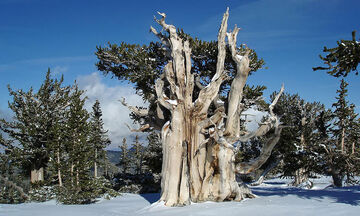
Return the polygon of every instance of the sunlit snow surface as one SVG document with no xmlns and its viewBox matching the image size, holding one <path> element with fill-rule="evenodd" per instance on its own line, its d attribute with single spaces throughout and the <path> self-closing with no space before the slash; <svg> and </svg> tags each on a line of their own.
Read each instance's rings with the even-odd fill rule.
<svg viewBox="0 0 360 216">
<path fill-rule="evenodd" d="M 0 204 L 0 216 L 30 216 L 34 215 L 39 216 L 110 216 L 133 215 L 161 216 L 165 215 L 172 216 L 188 215 L 195 216 L 204 216 L 249 215 L 253 216 L 274 215 L 279 216 L 283 215 L 290 216 L 316 215 L 317 216 L 324 215 L 328 216 L 335 215 L 347 216 L 352 215 L 360 215 L 360 187 L 356 186 L 340 188 L 329 188 L 331 178 L 314 179 L 314 188 L 310 190 L 292 187 L 287 184 L 292 180 L 286 179 L 275 179 L 267 180 L 264 184 L 251 188 L 258 197 L 254 199 L 248 199 L 241 202 L 230 202 L 216 203 L 212 202 L 198 203 L 183 207 L 166 207 L 161 203 L 154 202 L 159 198 L 159 194 L 148 194 L 142 195 L 128 194 L 109 200 L 101 200 L 95 204 L 85 205 L 60 205 L 53 201 L 42 203 L 28 203 L 16 205 L 10 205 Z"/>
</svg>

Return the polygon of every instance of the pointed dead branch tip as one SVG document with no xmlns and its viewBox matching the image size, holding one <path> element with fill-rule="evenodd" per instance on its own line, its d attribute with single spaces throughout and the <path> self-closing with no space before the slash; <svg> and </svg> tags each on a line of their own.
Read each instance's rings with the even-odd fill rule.
<svg viewBox="0 0 360 216">
<path fill-rule="evenodd" d="M 149 124 L 142 125 L 140 128 L 136 129 L 135 129 L 131 127 L 126 123 L 125 124 L 131 132 L 142 132 L 151 127 L 150 126 Z"/>
<path fill-rule="evenodd" d="M 235 26 L 233 30 L 230 29 L 228 33 L 227 31 L 227 37 L 233 37 L 231 39 L 235 40 L 240 29 L 241 31 L 241 28 L 238 28 L 236 24 L 235 23 Z"/>
<path fill-rule="evenodd" d="M 151 32 L 156 35 L 158 34 L 158 33 L 154 27 L 152 26 L 150 26 L 150 32 Z"/>
<path fill-rule="evenodd" d="M 136 106 L 131 106 L 127 104 L 124 97 L 123 97 L 119 100 L 118 101 L 122 103 L 122 105 L 126 107 L 132 112 L 136 115 L 142 117 L 147 116 L 149 111 L 147 110 L 149 109 L 140 108 L 134 107 Z"/>
<path fill-rule="evenodd" d="M 124 97 L 120 97 L 122 98 L 118 101 L 122 103 L 122 105 L 127 106 L 127 104 Z"/>
<path fill-rule="evenodd" d="M 238 33 L 241 29 L 242 28 L 237 27 L 236 23 L 233 31 L 235 35 L 236 37 Z"/>
<path fill-rule="evenodd" d="M 164 13 L 162 13 L 158 11 L 156 12 L 161 16 L 163 16 L 161 17 L 165 19 L 166 18 L 166 14 Z"/>
<path fill-rule="evenodd" d="M 225 31 L 226 34 L 227 24 L 227 23 L 229 15 L 229 11 L 228 10 L 224 13 L 220 28 L 219 33 L 220 36 L 223 29 L 224 32 Z"/>
<path fill-rule="evenodd" d="M 161 17 L 161 19 L 157 19 L 155 15 L 154 18 L 154 20 L 159 24 L 164 27 L 165 27 L 164 24 L 165 26 L 165 22 L 166 14 L 165 13 L 157 12 Z"/>
<path fill-rule="evenodd" d="M 285 88 L 284 89 L 284 84 L 282 84 L 282 86 L 279 92 L 276 96 L 275 98 L 269 107 L 271 116 L 275 116 L 274 112 L 273 114 L 273 109 L 274 107 L 277 103 L 283 92 Z"/>
</svg>

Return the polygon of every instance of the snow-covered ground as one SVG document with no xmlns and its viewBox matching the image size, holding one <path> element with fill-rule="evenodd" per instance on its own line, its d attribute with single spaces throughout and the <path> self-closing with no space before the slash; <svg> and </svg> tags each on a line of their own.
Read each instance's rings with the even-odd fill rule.
<svg viewBox="0 0 360 216">
<path fill-rule="evenodd" d="M 146 194 L 140 195 L 128 194 L 109 200 L 102 200 L 94 204 L 86 205 L 59 205 L 54 201 L 50 201 L 43 203 L 28 203 L 16 205 L 8 205 L 0 204 L 0 216 L 48 216 L 108 216 L 135 215 L 158 216 L 178 216 L 182 215 L 201 216 L 209 216 L 246 215 L 257 216 L 274 215 L 279 216 L 284 215 L 288 216 L 307 215 L 324 215 L 328 216 L 337 215 L 360 215 L 360 186 L 347 187 L 341 188 L 327 188 L 331 182 L 331 178 L 314 179 L 314 188 L 310 190 L 287 186 L 290 180 L 284 179 L 275 179 L 267 180 L 264 184 L 251 188 L 258 197 L 254 199 L 248 199 L 241 202 L 227 202 L 219 203 L 209 202 L 194 204 L 184 207 L 166 207 L 162 204 L 155 201 L 159 198 L 159 194 Z"/>
</svg>

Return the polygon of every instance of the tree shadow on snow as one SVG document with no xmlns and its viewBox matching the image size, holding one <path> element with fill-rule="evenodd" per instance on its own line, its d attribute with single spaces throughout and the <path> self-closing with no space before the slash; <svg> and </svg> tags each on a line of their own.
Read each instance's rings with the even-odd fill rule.
<svg viewBox="0 0 360 216">
<path fill-rule="evenodd" d="M 282 185 L 286 184 L 283 182 L 279 182 L 275 181 L 271 182 L 272 181 L 267 181 L 266 184 L 271 185 Z"/>
<path fill-rule="evenodd" d="M 149 193 L 145 194 L 140 194 L 140 196 L 141 196 L 145 199 L 151 204 L 155 203 L 156 202 L 160 199 L 160 193 Z"/>
<path fill-rule="evenodd" d="M 252 188 L 253 193 L 259 196 L 282 196 L 295 195 L 299 197 L 308 199 L 325 198 L 329 198 L 334 200 L 334 202 L 347 204 L 352 205 L 360 205 L 360 186 L 351 186 L 353 187 L 332 188 L 328 188 L 321 190 L 308 190 L 299 188 L 291 187 L 287 187 L 283 188 L 277 187 L 272 188 L 268 187 L 260 187 Z"/>
</svg>

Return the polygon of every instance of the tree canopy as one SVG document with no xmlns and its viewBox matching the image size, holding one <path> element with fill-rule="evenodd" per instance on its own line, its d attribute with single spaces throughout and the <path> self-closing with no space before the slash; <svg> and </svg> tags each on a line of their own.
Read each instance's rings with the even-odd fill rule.
<svg viewBox="0 0 360 216">
<path fill-rule="evenodd" d="M 349 73 L 354 72 L 358 76 L 358 65 L 360 61 L 360 42 L 356 41 L 355 32 L 354 30 L 352 33 L 352 40 L 343 40 L 337 41 L 337 47 L 331 48 L 324 47 L 323 52 L 328 54 L 324 57 L 320 54 L 320 59 L 324 61 L 322 62 L 328 66 L 326 67 L 321 66 L 312 68 L 314 71 L 319 70 L 326 70 L 328 74 L 329 74 L 335 77 L 346 77 Z"/>
</svg>

